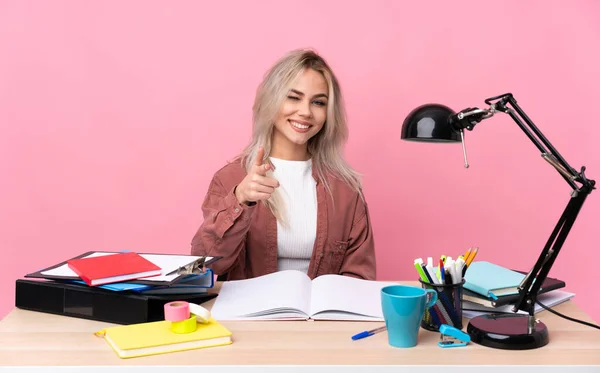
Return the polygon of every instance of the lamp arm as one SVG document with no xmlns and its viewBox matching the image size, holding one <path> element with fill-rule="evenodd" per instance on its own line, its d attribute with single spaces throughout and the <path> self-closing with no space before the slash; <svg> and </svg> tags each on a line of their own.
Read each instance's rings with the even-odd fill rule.
<svg viewBox="0 0 600 373">
<path fill-rule="evenodd" d="M 577 217 L 586 198 L 590 194 L 591 190 L 589 185 L 580 187 L 579 192 L 573 191 L 570 199 L 567 205 L 538 258 L 534 266 L 526 276 L 518 287 L 519 293 L 519 297 L 513 308 L 513 312 L 520 310 L 528 312 L 530 316 L 533 316 L 537 295 L 564 243 Z"/>
<path fill-rule="evenodd" d="M 455 115 L 450 120 L 455 130 L 462 132 L 465 129 L 472 130 L 479 121 L 491 117 L 497 112 L 503 112 L 509 115 L 517 124 L 540 151 L 543 158 L 555 168 L 572 188 L 571 197 L 566 207 L 535 264 L 518 287 L 519 297 L 513 308 L 513 312 L 520 310 L 526 311 L 529 315 L 529 327 L 532 331 L 535 326 L 534 312 L 537 295 L 569 233 L 586 198 L 595 187 L 595 181 L 586 178 L 584 165 L 579 172 L 573 169 L 518 105 L 512 94 L 508 93 L 502 95 L 486 99 L 486 104 L 490 105 L 489 109 L 470 108 L 462 111 Z"/>
<path fill-rule="evenodd" d="M 577 171 L 573 169 L 525 113 L 517 103 L 512 94 L 508 93 L 496 98 L 500 99 L 494 103 L 492 102 L 495 98 L 486 99 L 486 103 L 489 103 L 494 106 L 495 110 L 507 113 L 512 118 L 538 149 L 542 153 L 542 157 L 557 169 L 573 190 L 577 190 L 578 188 L 574 181 L 576 181 L 579 175 Z"/>
</svg>

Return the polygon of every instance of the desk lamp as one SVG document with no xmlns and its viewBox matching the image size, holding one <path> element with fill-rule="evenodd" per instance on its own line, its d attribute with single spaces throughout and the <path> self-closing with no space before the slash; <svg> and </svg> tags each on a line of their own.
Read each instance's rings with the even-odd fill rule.
<svg viewBox="0 0 600 373">
<path fill-rule="evenodd" d="M 499 112 L 507 114 L 511 117 L 541 152 L 541 156 L 555 168 L 572 189 L 570 200 L 533 267 L 526 275 L 518 287 L 519 297 L 512 309 L 513 313 L 503 314 L 488 314 L 475 317 L 468 324 L 467 331 L 473 342 L 493 348 L 519 350 L 540 348 L 549 342 L 547 326 L 533 316 L 537 295 L 553 264 L 586 198 L 595 187 L 595 181 L 586 178 L 584 165 L 579 172 L 570 166 L 539 130 L 519 106 L 511 93 L 489 98 L 484 101 L 490 107 L 482 109 L 476 107 L 468 108 L 457 113 L 446 106 L 438 104 L 428 104 L 417 107 L 405 118 L 402 128 L 401 139 L 420 142 L 461 142 L 465 168 L 469 167 L 464 137 L 464 129 L 472 131 L 475 125 Z M 517 314 L 519 310 L 524 310 L 528 314 Z"/>
</svg>

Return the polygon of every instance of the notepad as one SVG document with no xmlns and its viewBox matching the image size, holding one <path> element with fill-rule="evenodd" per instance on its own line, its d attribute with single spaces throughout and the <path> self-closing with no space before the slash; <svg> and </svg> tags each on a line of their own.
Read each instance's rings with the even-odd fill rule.
<svg viewBox="0 0 600 373">
<path fill-rule="evenodd" d="M 211 310 L 213 317 L 218 320 L 333 320 L 383 321 L 381 302 L 381 288 L 394 283 L 365 280 L 339 275 L 323 275 L 311 280 L 303 271 L 285 270 L 250 279 L 224 282 L 217 298 Z"/>
<path fill-rule="evenodd" d="M 496 298 L 507 295 L 519 294 L 517 288 L 526 275 L 506 268 L 499 265 L 484 261 L 477 262 L 472 262 L 465 274 L 464 279 L 464 288 L 489 298 Z"/>
<path fill-rule="evenodd" d="M 213 318 L 206 324 L 198 323 L 196 331 L 184 334 L 178 334 L 171 331 L 171 321 L 163 321 L 126 325 L 107 328 L 97 332 L 95 334 L 104 338 L 120 358 L 129 358 L 167 353 L 195 349 L 227 345 L 232 343 L 230 331 Z"/>
</svg>

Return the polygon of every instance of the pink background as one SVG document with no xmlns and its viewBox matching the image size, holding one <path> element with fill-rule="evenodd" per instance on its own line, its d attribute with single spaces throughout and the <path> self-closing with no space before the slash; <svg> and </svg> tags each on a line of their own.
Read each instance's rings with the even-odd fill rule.
<svg viewBox="0 0 600 373">
<path fill-rule="evenodd" d="M 457 256 L 471 246 L 480 246 L 479 258 L 515 268 L 530 269 L 568 201 L 570 188 L 508 116 L 500 115 L 482 123 L 466 136 L 471 169 L 463 169 L 461 146 L 416 144 L 399 141 L 402 121 L 411 108 L 426 102 L 442 102 L 456 109 L 484 105 L 483 99 L 509 91 L 575 169 L 586 164 L 591 179 L 600 179 L 600 128 L 595 108 L 600 100 L 600 4 L 593 1 L 416 2 L 391 0 L 354 4 L 344 1 L 267 1 L 165 2 L 143 1 L 107 2 L 58 1 L 46 2 L 0 1 L 0 248 L 2 255 L 0 278 L 0 317 L 14 306 L 14 281 L 26 274 L 90 250 L 132 250 L 142 252 L 189 253 L 189 242 L 202 219 L 200 206 L 212 174 L 245 145 L 250 136 L 252 100 L 263 73 L 282 54 L 297 47 L 312 47 L 324 55 L 339 76 L 346 97 L 351 133 L 346 152 L 350 163 L 362 173 L 375 234 L 379 280 L 416 280 L 413 258 L 444 255 Z M 596 261 L 600 191 L 589 197 L 550 275 L 563 278 L 577 295 L 573 300 L 598 321 L 600 312 L 595 292 L 589 287 L 599 280 L 591 265 Z"/>
</svg>

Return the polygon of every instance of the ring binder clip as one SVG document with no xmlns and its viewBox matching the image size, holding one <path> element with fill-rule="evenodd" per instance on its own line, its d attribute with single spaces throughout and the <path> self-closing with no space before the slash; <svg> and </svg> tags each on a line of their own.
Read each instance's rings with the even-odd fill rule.
<svg viewBox="0 0 600 373">
<path fill-rule="evenodd" d="M 181 275 L 200 274 L 204 274 L 206 271 L 205 264 L 206 258 L 207 257 L 203 256 L 193 262 L 179 268 L 166 275 L 175 275 L 173 274 Z"/>
<path fill-rule="evenodd" d="M 466 333 L 452 326 L 446 324 L 442 324 L 439 329 L 440 333 L 440 339 L 441 339 L 438 343 L 439 346 L 443 348 L 456 347 L 460 347 L 465 346 L 471 341 L 470 336 Z"/>
</svg>

